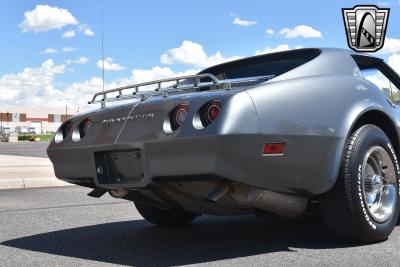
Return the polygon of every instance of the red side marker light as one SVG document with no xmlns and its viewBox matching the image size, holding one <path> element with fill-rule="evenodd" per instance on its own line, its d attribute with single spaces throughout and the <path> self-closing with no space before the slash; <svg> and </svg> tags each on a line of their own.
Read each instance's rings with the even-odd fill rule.
<svg viewBox="0 0 400 267">
<path fill-rule="evenodd" d="M 283 155 L 284 151 L 284 143 L 265 143 L 263 149 L 263 155 Z"/>
</svg>

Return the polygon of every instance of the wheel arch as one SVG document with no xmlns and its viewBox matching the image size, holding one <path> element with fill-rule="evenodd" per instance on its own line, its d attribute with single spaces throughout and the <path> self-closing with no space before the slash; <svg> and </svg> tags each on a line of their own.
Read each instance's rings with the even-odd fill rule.
<svg viewBox="0 0 400 267">
<path fill-rule="evenodd" d="M 353 123 L 347 135 L 346 140 L 359 128 L 364 125 L 368 124 L 372 124 L 378 127 L 383 130 L 390 140 L 395 150 L 397 158 L 399 157 L 400 145 L 399 133 L 395 123 L 388 114 L 381 110 L 376 109 L 372 109 L 364 112 L 359 115 Z"/>
<path fill-rule="evenodd" d="M 372 107 L 358 112 L 350 121 L 345 128 L 345 131 L 342 138 L 341 137 L 342 142 L 338 148 L 337 152 L 332 160 L 333 163 L 331 173 L 331 178 L 328 186 L 324 189 L 324 193 L 330 191 L 336 183 L 340 172 L 341 162 L 343 158 L 345 152 L 346 140 L 360 127 L 366 124 L 373 124 L 377 126 L 383 130 L 390 140 L 396 153 L 396 155 L 399 159 L 400 153 L 400 144 L 399 133 L 397 129 L 395 121 L 391 117 L 388 113 L 378 107 Z M 348 122 L 350 120 L 344 120 Z"/>
</svg>

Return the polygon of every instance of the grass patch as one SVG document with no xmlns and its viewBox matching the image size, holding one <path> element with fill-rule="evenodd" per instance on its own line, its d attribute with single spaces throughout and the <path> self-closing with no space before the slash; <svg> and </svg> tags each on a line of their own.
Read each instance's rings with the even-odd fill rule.
<svg viewBox="0 0 400 267">
<path fill-rule="evenodd" d="M 37 137 L 38 139 L 39 137 L 40 141 L 51 141 L 54 135 L 55 134 L 23 134 L 18 136 L 18 141 L 36 141 Z"/>
</svg>

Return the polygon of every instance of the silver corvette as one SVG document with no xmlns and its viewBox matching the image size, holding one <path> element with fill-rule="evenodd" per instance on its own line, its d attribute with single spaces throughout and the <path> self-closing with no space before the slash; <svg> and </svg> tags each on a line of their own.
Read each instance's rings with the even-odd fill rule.
<svg viewBox="0 0 400 267">
<path fill-rule="evenodd" d="M 146 220 L 159 225 L 180 225 L 188 223 L 202 214 L 215 214 L 219 215 L 244 214 L 295 216 L 301 214 L 311 205 L 317 205 L 328 227 L 336 237 L 359 242 L 371 242 L 386 239 L 395 227 L 399 212 L 399 193 L 400 173 L 398 161 L 400 150 L 399 128 L 400 124 L 400 78 L 383 60 L 341 49 L 300 49 L 246 58 L 210 67 L 195 75 L 160 80 L 113 89 L 95 94 L 90 103 L 102 105 L 100 109 L 70 118 L 62 124 L 48 148 L 48 154 L 54 166 L 55 174 L 59 179 L 93 189 L 89 196 L 99 197 L 108 192 L 114 197 L 133 201 L 141 214 Z"/>
</svg>

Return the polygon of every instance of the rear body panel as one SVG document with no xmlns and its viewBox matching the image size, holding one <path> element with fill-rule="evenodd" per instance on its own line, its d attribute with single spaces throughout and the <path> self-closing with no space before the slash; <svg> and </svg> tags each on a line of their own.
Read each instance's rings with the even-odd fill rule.
<svg viewBox="0 0 400 267">
<path fill-rule="evenodd" d="M 305 64 L 266 82 L 254 86 L 228 90 L 207 91 L 164 97 L 155 97 L 142 103 L 136 102 L 121 106 L 103 109 L 72 118 L 74 128 L 86 117 L 93 117 L 93 125 L 86 137 L 79 141 L 73 141 L 69 135 L 61 143 L 51 142 L 47 152 L 54 165 L 55 173 L 58 178 L 76 183 L 93 180 L 91 187 L 140 189 L 147 188 L 161 181 L 222 179 L 272 191 L 308 197 L 326 192 L 334 185 L 339 169 L 344 143 L 356 119 L 368 110 L 380 110 L 389 116 L 399 130 L 398 112 L 386 99 L 377 87 L 360 76 L 357 65 L 346 50 L 326 49 L 316 58 Z M 202 129 L 195 129 L 193 120 L 200 107 L 209 101 L 217 99 L 221 101 L 221 112 L 215 122 Z M 182 103 L 189 104 L 188 116 L 180 128 L 171 133 L 165 131 L 164 124 L 173 108 Z M 266 156 L 261 153 L 265 143 L 285 143 L 285 154 L 278 156 Z M 120 161 L 130 162 L 133 169 L 126 166 Z"/>
</svg>

